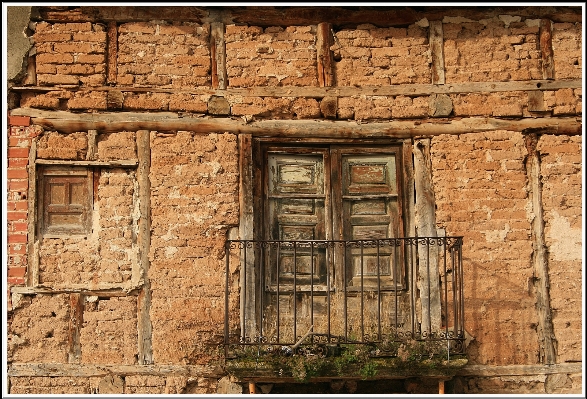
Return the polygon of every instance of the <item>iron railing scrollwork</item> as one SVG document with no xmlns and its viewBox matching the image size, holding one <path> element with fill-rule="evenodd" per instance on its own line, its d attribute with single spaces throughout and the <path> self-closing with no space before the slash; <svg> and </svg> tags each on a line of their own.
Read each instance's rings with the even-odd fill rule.
<svg viewBox="0 0 587 399">
<path fill-rule="evenodd" d="M 347 344 L 362 344 L 375 345 L 378 353 L 392 353 L 399 343 L 410 341 L 433 342 L 444 345 L 452 354 L 462 354 L 465 350 L 463 267 L 462 260 L 463 237 L 407 237 L 397 238 L 354 240 L 226 240 L 225 303 L 224 345 L 227 356 L 236 356 L 249 347 L 255 346 L 270 354 L 287 347 L 320 355 L 331 353 L 330 347 Z"/>
</svg>

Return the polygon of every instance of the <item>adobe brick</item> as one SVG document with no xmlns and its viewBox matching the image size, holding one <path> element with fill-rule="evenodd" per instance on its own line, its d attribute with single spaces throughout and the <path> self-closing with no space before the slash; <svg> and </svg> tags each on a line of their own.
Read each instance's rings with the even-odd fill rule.
<svg viewBox="0 0 587 399">
<path fill-rule="evenodd" d="M 22 277 L 8 277 L 7 281 L 9 285 L 23 285 L 25 282 L 24 278 Z"/>
<path fill-rule="evenodd" d="M 38 54 L 36 57 L 37 65 L 46 63 L 59 64 L 69 64 L 75 62 L 72 54 L 65 53 L 59 54 L 51 54 L 45 53 L 47 54 Z"/>
<path fill-rule="evenodd" d="M 31 117 L 27 116 L 9 116 L 8 119 L 9 125 L 14 126 L 30 126 Z"/>
<path fill-rule="evenodd" d="M 25 267 L 11 267 L 9 268 L 8 269 L 8 277 L 24 277 L 26 274 L 27 268 Z"/>
<path fill-rule="evenodd" d="M 79 54 L 74 57 L 75 59 L 75 63 L 80 64 L 96 64 L 105 62 L 105 55 L 103 54 Z"/>
<path fill-rule="evenodd" d="M 155 34 L 156 25 L 149 22 L 133 22 L 121 24 L 118 28 L 119 33 L 128 33 L 135 34 L 140 33 Z"/>
<path fill-rule="evenodd" d="M 75 41 L 86 42 L 104 42 L 106 41 L 107 33 L 105 32 L 82 32 L 78 33 L 74 33 L 73 36 L 73 40 Z"/>
<path fill-rule="evenodd" d="M 29 148 L 28 148 L 9 147 L 11 148 L 8 148 L 8 157 L 9 159 L 14 158 L 27 158 L 28 161 L 29 152 Z"/>
<path fill-rule="evenodd" d="M 54 52 L 61 53 L 101 53 L 105 52 L 106 48 L 106 43 L 77 43 L 58 43 L 54 44 Z"/>
<path fill-rule="evenodd" d="M 8 245 L 8 252 L 10 256 L 22 255 L 26 255 L 27 253 L 27 245 L 22 243 L 15 243 L 17 244 L 12 244 Z"/>
<path fill-rule="evenodd" d="M 26 168 L 12 169 L 8 168 L 10 169 L 7 169 L 7 178 L 10 179 L 24 179 L 28 178 L 28 172 Z"/>
<path fill-rule="evenodd" d="M 37 74 L 37 80 L 39 85 L 67 84 L 71 84 L 75 85 L 79 84 L 79 78 L 75 76 L 69 75 L 59 75 L 41 74 Z M 59 99 L 53 99 L 53 101 L 48 98 L 49 102 L 48 107 L 55 107 L 59 105 Z"/>
<path fill-rule="evenodd" d="M 69 42 L 72 38 L 72 33 L 58 33 L 48 32 L 46 33 L 35 33 L 33 37 L 35 42 L 35 43 L 44 42 Z"/>
<path fill-rule="evenodd" d="M 37 73 L 46 74 L 55 74 L 57 71 L 56 64 L 38 64 L 36 67 L 36 71 Z"/>
<path fill-rule="evenodd" d="M 7 211 L 27 211 L 28 209 L 28 203 L 26 200 L 20 201 L 16 201 L 12 200 L 14 201 L 7 201 Z"/>
<path fill-rule="evenodd" d="M 28 164 L 28 157 L 26 158 L 9 158 L 8 161 L 8 166 L 9 168 L 12 167 L 16 168 L 25 166 L 25 168 Z"/>
<path fill-rule="evenodd" d="M 8 187 L 9 191 L 13 191 L 26 190 L 28 189 L 28 180 L 10 180 L 8 183 Z"/>
<path fill-rule="evenodd" d="M 27 234 L 11 233 L 12 234 L 8 234 L 7 241 L 9 244 L 22 243 L 26 243 L 27 241 Z"/>
</svg>

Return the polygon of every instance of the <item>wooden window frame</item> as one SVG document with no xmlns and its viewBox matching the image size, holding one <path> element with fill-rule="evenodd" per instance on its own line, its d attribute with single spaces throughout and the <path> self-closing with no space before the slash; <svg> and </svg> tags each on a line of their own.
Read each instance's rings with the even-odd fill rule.
<svg viewBox="0 0 587 399">
<path fill-rule="evenodd" d="M 89 235 L 92 231 L 94 195 L 94 168 L 85 166 L 76 166 L 66 165 L 52 166 L 44 165 L 39 167 L 37 174 L 38 179 L 37 186 L 38 201 L 37 214 L 38 219 L 37 228 L 37 235 L 45 237 L 61 237 L 70 235 L 79 236 Z M 50 204 L 50 186 L 54 183 L 64 184 L 64 194 L 66 203 L 60 205 L 56 204 Z M 78 214 L 80 221 L 68 224 L 51 224 L 50 219 L 53 214 L 61 214 L 65 217 Z M 71 204 L 72 188 L 74 184 L 81 187 L 82 192 L 78 194 L 81 199 L 79 204 Z"/>
</svg>

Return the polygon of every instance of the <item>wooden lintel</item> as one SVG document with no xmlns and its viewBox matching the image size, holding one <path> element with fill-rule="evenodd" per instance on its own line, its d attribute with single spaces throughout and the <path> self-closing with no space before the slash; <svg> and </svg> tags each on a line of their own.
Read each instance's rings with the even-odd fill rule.
<svg viewBox="0 0 587 399">
<path fill-rule="evenodd" d="M 69 288 L 65 289 L 57 288 L 56 289 L 45 287 L 35 287 L 15 286 L 11 288 L 11 293 L 19 295 L 36 295 L 40 294 L 47 295 L 72 294 L 79 294 L 89 296 L 112 297 L 127 296 L 131 295 L 136 296 L 139 292 L 138 287 L 126 288 L 118 287 L 98 289 L 78 288 Z"/>
<path fill-rule="evenodd" d="M 60 165 L 83 166 L 88 166 L 111 167 L 136 167 L 138 164 L 136 160 L 124 161 L 78 161 L 58 160 L 40 159 L 36 159 L 34 164 L 51 165 Z"/>
<path fill-rule="evenodd" d="M 9 90 L 25 92 L 48 92 L 71 91 L 79 92 L 108 91 L 140 93 L 167 93 L 174 94 L 183 93 L 195 95 L 203 95 L 257 97 L 307 97 L 312 98 L 335 97 L 388 96 L 409 96 L 414 97 L 438 94 L 481 93 L 527 91 L 544 91 L 564 89 L 568 88 L 577 89 L 582 88 L 582 79 L 556 81 L 548 80 L 514 81 L 504 82 L 475 82 L 444 84 L 416 84 L 381 86 L 373 86 L 353 87 L 347 86 L 325 87 L 302 87 L 292 86 L 270 87 L 233 88 L 219 89 L 207 88 L 199 89 L 184 89 L 143 87 L 105 86 L 86 88 L 71 85 L 50 87 L 42 86 L 12 86 Z"/>
<path fill-rule="evenodd" d="M 430 21 L 429 26 L 429 42 L 432 58 L 431 72 L 432 76 L 432 83 L 441 85 L 445 83 L 445 74 L 443 50 L 444 45 L 443 36 L 442 21 Z"/>
<path fill-rule="evenodd" d="M 555 22 L 582 22 L 582 10 L 580 6 L 572 7 L 565 6 L 557 7 L 512 6 L 504 7 L 495 6 L 477 7 L 420 7 L 416 8 L 396 6 L 363 7 L 350 9 L 338 6 L 313 6 L 283 7 L 259 6 L 226 7 L 222 19 L 224 23 L 247 23 L 251 25 L 268 26 L 315 25 L 321 22 L 328 22 L 341 26 L 354 26 L 364 23 L 371 23 L 380 27 L 386 27 L 411 24 L 426 18 L 430 20 L 441 20 L 445 17 L 460 17 L 475 20 L 490 18 L 500 15 L 512 15 L 535 19 L 547 17 Z M 202 23 L 215 22 L 218 18 L 210 7 L 182 6 L 179 14 L 176 7 L 162 6 L 134 7 L 116 6 L 85 6 L 65 9 L 58 7 L 39 7 L 38 19 L 50 22 L 106 22 L 114 20 L 122 22 L 132 22 L 156 20 L 187 21 Z"/>
<path fill-rule="evenodd" d="M 117 64 L 118 42 L 118 37 L 117 24 L 114 20 L 108 23 L 107 32 L 107 83 L 111 84 L 115 84 L 117 80 Z"/>
<path fill-rule="evenodd" d="M 247 123 L 241 119 L 179 116 L 172 112 L 149 113 L 134 113 L 130 112 L 95 114 L 79 114 L 62 111 L 46 111 L 28 108 L 13 109 L 11 114 L 17 116 L 31 116 L 33 124 L 64 133 L 70 133 L 95 129 L 102 133 L 145 130 L 164 131 L 175 131 L 184 130 L 200 133 L 228 132 L 235 134 L 251 134 L 258 137 L 279 136 L 284 137 L 365 138 L 383 137 L 404 138 L 450 134 L 477 133 L 498 130 L 506 130 L 527 133 L 578 135 L 582 134 L 582 117 L 557 117 L 506 119 L 483 117 L 474 117 L 447 119 L 392 120 L 384 122 L 360 123 L 352 121 L 306 120 L 263 120 Z"/>
</svg>

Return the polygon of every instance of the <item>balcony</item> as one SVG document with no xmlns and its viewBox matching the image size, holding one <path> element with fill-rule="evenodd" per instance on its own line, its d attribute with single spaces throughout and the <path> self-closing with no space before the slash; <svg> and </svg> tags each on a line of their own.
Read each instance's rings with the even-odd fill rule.
<svg viewBox="0 0 587 399">
<path fill-rule="evenodd" d="M 255 359 L 255 376 L 260 376 L 259 362 L 279 358 L 274 372 L 283 374 L 283 358 L 327 359 L 340 360 L 352 352 L 363 359 L 363 367 L 367 359 L 378 361 L 378 369 L 397 368 L 401 361 L 437 359 L 449 368 L 451 360 L 462 358 L 465 352 L 462 247 L 462 237 L 409 237 L 403 238 L 364 240 L 310 240 L 288 241 L 227 240 L 226 255 L 224 350 L 226 361 L 242 369 L 245 359 Z"/>
</svg>

